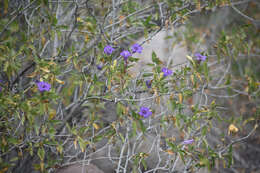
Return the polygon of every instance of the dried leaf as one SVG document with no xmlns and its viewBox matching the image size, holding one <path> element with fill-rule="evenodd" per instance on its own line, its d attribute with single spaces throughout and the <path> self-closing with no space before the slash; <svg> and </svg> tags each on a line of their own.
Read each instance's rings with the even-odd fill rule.
<svg viewBox="0 0 260 173">
<path fill-rule="evenodd" d="M 193 86 L 194 84 L 194 75 L 191 75 L 190 78 L 192 82 Z"/>
<path fill-rule="evenodd" d="M 201 9 L 201 7 L 200 0 L 198 0 L 196 4 L 196 9 L 200 11 Z"/>
<path fill-rule="evenodd" d="M 4 167 L 4 168 L 0 170 L 0 173 L 4 173 L 8 171 L 8 167 Z"/>
<path fill-rule="evenodd" d="M 228 133 L 230 136 L 230 133 L 234 133 L 238 132 L 238 128 L 233 124 L 230 124 L 228 129 Z"/>
<path fill-rule="evenodd" d="M 97 130 L 100 128 L 98 124 L 94 123 L 93 124 L 94 128 Z"/>
<path fill-rule="evenodd" d="M 192 62 L 193 65 L 195 65 L 195 63 L 191 56 L 188 55 L 186 56 L 188 60 Z"/>
<path fill-rule="evenodd" d="M 56 110 L 52 109 L 53 110 L 50 110 L 49 116 L 49 120 L 53 119 L 54 118 L 56 114 Z"/>
<path fill-rule="evenodd" d="M 61 84 L 65 84 L 65 82 L 60 80 L 56 78 L 56 81 Z"/>
<path fill-rule="evenodd" d="M 45 72 L 48 73 L 50 72 L 50 70 L 46 68 L 41 67 L 40 69 Z"/>
<path fill-rule="evenodd" d="M 85 42 L 88 42 L 89 41 L 89 37 L 87 33 L 85 36 Z"/>
<path fill-rule="evenodd" d="M 124 20 L 125 16 L 121 16 L 123 15 L 119 16 L 120 26 L 122 26 L 123 22 L 122 21 Z"/>
<path fill-rule="evenodd" d="M 32 73 L 27 75 L 27 77 L 32 78 L 34 78 L 37 74 L 37 72 L 32 72 Z"/>
<path fill-rule="evenodd" d="M 77 17 L 77 22 L 83 22 L 83 20 L 79 17 Z"/>
<path fill-rule="evenodd" d="M 44 162 L 42 160 L 40 163 L 40 169 L 42 173 L 44 169 Z"/>
<path fill-rule="evenodd" d="M 4 137 L 2 135 L 2 143 L 5 147 L 7 144 L 7 143 Z"/>
<path fill-rule="evenodd" d="M 44 45 L 46 42 L 45 36 L 44 38 L 42 35 L 41 40 L 42 45 Z"/>
<path fill-rule="evenodd" d="M 77 139 L 75 139 L 73 143 L 74 145 L 75 151 L 77 148 Z"/>
<path fill-rule="evenodd" d="M 183 97 L 181 93 L 180 92 L 178 96 L 179 98 L 179 102 L 182 103 L 183 99 Z"/>
<path fill-rule="evenodd" d="M 196 73 L 196 75 L 200 80 L 201 82 L 202 80 L 202 79 L 199 73 Z"/>
</svg>

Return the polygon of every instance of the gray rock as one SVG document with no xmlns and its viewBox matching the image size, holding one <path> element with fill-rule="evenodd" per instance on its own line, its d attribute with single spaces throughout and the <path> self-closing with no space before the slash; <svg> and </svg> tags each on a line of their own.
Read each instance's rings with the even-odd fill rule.
<svg viewBox="0 0 260 173">
<path fill-rule="evenodd" d="M 56 173 L 105 173 L 93 164 L 86 165 L 80 164 L 76 164 L 68 166 L 67 166 L 59 169 Z"/>
</svg>

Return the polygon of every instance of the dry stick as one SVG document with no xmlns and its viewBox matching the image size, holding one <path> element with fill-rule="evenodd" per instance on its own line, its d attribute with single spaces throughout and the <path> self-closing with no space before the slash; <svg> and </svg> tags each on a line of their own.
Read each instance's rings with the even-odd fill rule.
<svg viewBox="0 0 260 173">
<path fill-rule="evenodd" d="M 54 57 L 58 55 L 57 51 L 58 52 L 59 41 L 58 43 L 59 39 L 58 41 L 58 36 L 57 32 L 55 32 L 53 44 L 53 52 L 52 56 Z M 60 18 L 62 11 L 61 6 L 59 2 L 59 0 L 58 0 L 57 4 L 56 15 L 57 23 L 59 26 L 60 22 Z"/>
<path fill-rule="evenodd" d="M 255 22 L 258 21 L 246 15 L 239 10 L 232 4 L 231 5 L 232 9 L 233 9 L 239 14 L 245 18 L 252 22 Z"/>
<path fill-rule="evenodd" d="M 115 0 L 112 0 L 112 3 L 113 13 L 112 16 L 113 14 L 112 20 L 114 24 L 115 21 L 116 11 L 115 4 Z M 115 25 L 112 26 L 112 31 L 110 41 L 113 42 L 114 36 Z"/>
<path fill-rule="evenodd" d="M 228 66 L 225 71 L 224 73 L 217 83 L 216 86 L 219 86 L 222 82 L 226 76 L 229 71 L 231 66 L 231 61 L 230 63 L 229 61 Z"/>
<path fill-rule="evenodd" d="M 15 11 L 18 13 L 8 22 L 0 33 L 0 38 L 4 32 L 8 27 L 18 16 L 22 15 L 22 12 L 28 9 L 36 0 L 35 0 L 31 2 L 25 7 L 25 8 L 20 11 L 19 10 Z"/>
<path fill-rule="evenodd" d="M 142 9 L 130 14 L 122 19 L 120 19 L 120 20 L 105 27 L 104 28 L 105 30 L 109 28 L 114 26 L 115 25 L 119 24 L 124 21 L 128 18 L 142 12 L 154 6 L 147 6 L 149 7 L 144 7 L 146 8 Z"/>
<path fill-rule="evenodd" d="M 62 53 L 66 46 L 69 42 L 71 40 L 69 40 L 72 34 L 76 28 L 77 24 L 77 20 L 78 14 L 77 16 L 78 9 L 78 5 L 79 4 L 75 3 L 75 5 L 74 9 L 75 7 L 74 12 L 74 19 L 72 28 L 67 37 L 66 37 L 64 42 L 65 42 L 62 47 L 59 54 L 62 54 Z M 57 56 L 59 57 L 60 55 Z"/>
<path fill-rule="evenodd" d="M 117 168 L 116 173 L 120 173 L 120 168 L 123 156 L 125 148 L 127 143 L 128 138 L 128 134 L 127 136 L 126 134 L 125 139 L 122 149 L 121 147 L 121 151 L 118 164 Z"/>
<path fill-rule="evenodd" d="M 127 145 L 128 149 L 128 150 L 125 163 L 124 172 L 124 173 L 128 173 L 126 172 L 127 170 L 129 160 L 130 150 L 131 145 L 130 144 L 130 140 L 128 140 L 127 143 L 128 147 Z M 127 126 L 127 136 L 129 139 L 129 130 L 130 132 L 129 126 Z"/>
</svg>

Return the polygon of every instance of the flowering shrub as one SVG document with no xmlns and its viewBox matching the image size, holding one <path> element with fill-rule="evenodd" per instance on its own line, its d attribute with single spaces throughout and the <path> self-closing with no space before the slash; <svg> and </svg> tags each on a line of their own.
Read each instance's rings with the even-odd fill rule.
<svg viewBox="0 0 260 173">
<path fill-rule="evenodd" d="M 77 163 L 94 164 L 107 173 L 116 172 L 177 172 L 198 171 L 202 166 L 212 170 L 217 162 L 219 168 L 230 166 L 235 162 L 232 156 L 233 146 L 249 139 L 258 128 L 259 116 L 259 78 L 256 65 L 260 61 L 252 59 L 257 56 L 259 43 L 257 30 L 251 24 L 255 21 L 239 21 L 243 26 L 219 34 L 210 50 L 205 50 L 205 56 L 197 52 L 192 59 L 188 54 L 198 50 L 209 32 L 204 33 L 205 27 L 198 31 L 193 28 L 177 33 L 172 33 L 167 38 L 176 37 L 170 48 L 177 42 L 187 45 L 187 61 L 179 65 L 171 54 L 166 62 L 161 59 L 165 58 L 152 51 L 151 62 L 142 64 L 142 68 L 148 66 L 150 70 L 138 69 L 139 73 L 134 78 L 129 69 L 140 60 L 144 48 L 137 43 L 130 45 L 135 40 L 144 37 L 143 45 L 147 43 L 164 28 L 170 29 L 185 23 L 187 28 L 190 17 L 196 17 L 195 13 L 209 13 L 231 6 L 237 10 L 235 5 L 245 3 L 249 5 L 247 12 L 254 13 L 256 4 L 250 5 L 248 1 L 231 2 L 223 1 L 170 1 L 162 0 L 150 2 L 132 1 L 123 2 L 113 1 L 88 1 L 43 1 L 0 1 L 0 81 L 6 81 L 0 83 L 0 172 L 56 172 L 57 168 Z M 228 114 L 227 105 L 234 105 L 235 98 L 241 96 L 252 104 L 252 108 L 246 105 L 232 110 L 239 111 Z M 137 52 L 137 59 L 131 56 Z M 35 82 L 39 77 L 41 81 Z"/>
</svg>

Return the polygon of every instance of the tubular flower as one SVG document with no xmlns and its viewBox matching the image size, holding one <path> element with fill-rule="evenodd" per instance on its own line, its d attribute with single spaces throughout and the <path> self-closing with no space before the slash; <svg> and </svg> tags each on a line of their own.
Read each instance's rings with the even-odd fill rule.
<svg viewBox="0 0 260 173">
<path fill-rule="evenodd" d="M 104 53 L 108 55 L 111 55 L 115 49 L 109 45 L 108 45 L 104 47 Z"/>
<path fill-rule="evenodd" d="M 143 49 L 139 44 L 136 43 L 132 45 L 131 49 L 132 53 L 137 53 L 135 52 L 140 53 L 141 53 Z"/>
<path fill-rule="evenodd" d="M 100 64 L 96 66 L 98 70 L 102 70 L 102 67 L 104 67 Z"/>
<path fill-rule="evenodd" d="M 202 62 L 206 60 L 207 56 L 205 56 L 199 53 L 195 53 L 196 60 L 198 61 L 202 61 Z"/>
<path fill-rule="evenodd" d="M 126 61 L 127 60 L 130 55 L 131 57 L 131 53 L 127 50 L 123 50 L 120 54 L 124 59 Z"/>
<path fill-rule="evenodd" d="M 144 83 L 146 83 L 147 88 L 151 88 L 152 81 L 150 80 L 148 80 Z"/>
<path fill-rule="evenodd" d="M 192 144 L 194 141 L 194 139 L 189 139 L 191 140 L 186 140 L 182 142 L 183 145 Z"/>
<path fill-rule="evenodd" d="M 49 91 L 51 89 L 51 85 L 49 83 L 45 82 L 38 82 L 36 83 L 38 87 L 38 89 L 40 92 Z"/>
<path fill-rule="evenodd" d="M 165 74 L 162 76 L 166 77 L 172 75 L 173 71 L 172 73 L 172 70 L 168 69 L 165 67 L 163 67 L 162 70 L 162 72 Z"/>
<path fill-rule="evenodd" d="M 139 115 L 144 116 L 142 117 L 147 118 L 152 115 L 152 112 L 148 109 L 150 108 L 145 107 L 141 107 L 140 110 Z"/>
</svg>

